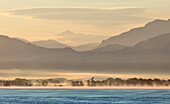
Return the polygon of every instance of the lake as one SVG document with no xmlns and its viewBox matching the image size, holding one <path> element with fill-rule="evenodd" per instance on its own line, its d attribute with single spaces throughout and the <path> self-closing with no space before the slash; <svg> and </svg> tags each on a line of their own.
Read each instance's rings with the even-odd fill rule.
<svg viewBox="0 0 170 104">
<path fill-rule="evenodd" d="M 170 90 L 168 89 L 142 89 L 0 89 L 0 104 L 170 104 Z"/>
</svg>

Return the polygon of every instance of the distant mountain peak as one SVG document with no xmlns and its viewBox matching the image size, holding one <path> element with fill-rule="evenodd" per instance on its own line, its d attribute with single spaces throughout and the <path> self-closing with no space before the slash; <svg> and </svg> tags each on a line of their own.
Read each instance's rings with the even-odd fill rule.
<svg viewBox="0 0 170 104">
<path fill-rule="evenodd" d="M 75 33 L 69 30 L 67 30 L 59 34 L 57 35 L 59 36 L 66 36 L 75 35 Z"/>
<path fill-rule="evenodd" d="M 75 50 L 69 47 L 64 47 L 62 50 L 69 52 L 77 52 Z"/>
<path fill-rule="evenodd" d="M 145 25 L 145 27 L 155 25 L 161 25 L 159 24 L 170 22 L 170 19 L 166 20 L 158 19 L 155 20 L 150 22 Z"/>
</svg>

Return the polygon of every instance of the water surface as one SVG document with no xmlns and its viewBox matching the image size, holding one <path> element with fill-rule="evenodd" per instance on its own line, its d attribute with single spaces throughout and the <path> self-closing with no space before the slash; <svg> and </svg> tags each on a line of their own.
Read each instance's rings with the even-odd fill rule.
<svg viewBox="0 0 170 104">
<path fill-rule="evenodd" d="M 150 89 L 102 89 L 0 89 L 0 104 L 170 104 L 170 90 L 166 89 L 161 89 L 163 90 L 157 89 L 156 90 Z"/>
</svg>

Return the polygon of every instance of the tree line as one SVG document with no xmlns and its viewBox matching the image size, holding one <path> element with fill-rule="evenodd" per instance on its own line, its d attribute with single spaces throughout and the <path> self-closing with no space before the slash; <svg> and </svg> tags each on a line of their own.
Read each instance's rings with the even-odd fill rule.
<svg viewBox="0 0 170 104">
<path fill-rule="evenodd" d="M 25 79 L 17 78 L 13 80 L 0 80 L 0 86 L 47 86 L 51 85 L 55 86 L 56 85 L 60 86 L 64 86 L 63 83 L 67 83 L 67 85 L 76 86 L 92 86 L 90 87 L 97 86 L 170 86 L 170 79 L 165 80 L 163 79 L 157 79 L 159 78 L 151 79 L 135 78 L 124 79 L 118 78 L 108 78 L 104 80 L 95 80 L 94 77 L 88 80 L 68 80 L 64 78 L 60 78 L 44 79 L 33 79 L 35 80 Z"/>
<path fill-rule="evenodd" d="M 25 79 L 17 78 L 13 80 L 0 80 L 0 86 L 48 86 L 49 83 L 61 83 L 64 81 L 59 79 L 58 80 L 54 79 L 39 79 L 31 80 Z"/>
<path fill-rule="evenodd" d="M 93 78 L 89 80 L 87 80 L 86 84 L 87 82 L 87 86 L 170 86 L 170 79 L 166 80 L 162 80 L 157 78 L 153 79 L 149 79 L 137 78 L 132 78 L 128 79 L 124 80 L 126 79 L 117 78 L 113 79 L 115 78 L 109 78 L 105 80 L 94 80 L 94 78 Z M 72 84 L 72 86 L 82 86 L 85 84 L 81 81 L 73 81 Z"/>
</svg>

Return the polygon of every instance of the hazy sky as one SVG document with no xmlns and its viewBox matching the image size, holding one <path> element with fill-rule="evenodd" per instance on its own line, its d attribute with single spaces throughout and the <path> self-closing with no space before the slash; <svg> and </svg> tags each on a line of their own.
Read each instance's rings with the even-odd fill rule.
<svg viewBox="0 0 170 104">
<path fill-rule="evenodd" d="M 128 30 L 135 27 L 142 26 L 146 23 L 155 19 L 170 19 L 170 0 L 0 0 L 0 34 L 2 34 L 14 37 L 21 37 L 30 40 L 38 40 L 55 39 L 67 44 L 72 45 L 77 45 L 81 44 L 81 38 L 78 38 L 79 43 L 72 39 L 65 36 L 61 37 L 66 39 L 59 39 L 58 34 L 66 30 L 70 30 L 76 33 L 80 33 L 93 34 L 93 36 L 94 42 L 98 42 L 102 40 L 97 37 L 94 39 L 94 35 L 100 35 L 108 37 L 111 36 L 116 35 L 120 33 Z M 87 44 L 90 39 L 90 34 L 87 39 Z M 83 43 L 86 38 L 82 36 Z M 64 42 L 59 40 L 65 40 Z"/>
<path fill-rule="evenodd" d="M 122 74 L 118 73 L 116 73 L 112 74 L 114 73 L 109 74 L 101 73 L 73 73 L 67 72 L 63 73 L 59 72 L 60 73 L 56 72 L 44 71 L 39 72 L 41 71 L 30 70 L 24 71 L 22 69 L 22 71 L 18 69 L 12 69 L 10 70 L 0 70 L 0 79 L 7 79 L 24 78 L 30 79 L 37 78 L 43 78 L 41 79 L 48 78 L 56 78 L 56 77 L 60 78 L 77 79 L 81 79 L 85 80 L 89 79 L 93 76 L 95 76 L 95 79 L 105 79 L 110 77 L 119 78 L 127 79 L 128 78 L 135 78 L 133 77 L 140 78 L 152 78 L 152 79 L 156 78 L 165 79 L 167 80 L 169 77 L 169 75 L 167 74 L 141 74 L 135 73 L 135 77 L 133 72 L 132 74 L 126 73 L 127 74 L 120 73 Z"/>
</svg>

